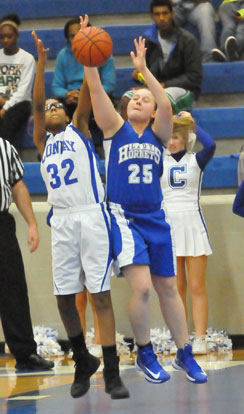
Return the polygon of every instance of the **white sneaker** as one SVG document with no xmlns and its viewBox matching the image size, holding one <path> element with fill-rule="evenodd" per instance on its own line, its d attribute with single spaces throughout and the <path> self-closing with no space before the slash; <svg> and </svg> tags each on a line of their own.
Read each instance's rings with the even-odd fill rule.
<svg viewBox="0 0 244 414">
<path fill-rule="evenodd" d="M 98 358 L 104 357 L 103 356 L 102 349 L 101 345 L 97 344 L 91 344 L 88 348 L 89 353 Z"/>
<path fill-rule="evenodd" d="M 192 348 L 193 354 L 207 354 L 207 344 L 205 338 L 205 336 L 200 336 L 202 337 L 195 337 L 194 341 L 193 342 Z"/>
</svg>

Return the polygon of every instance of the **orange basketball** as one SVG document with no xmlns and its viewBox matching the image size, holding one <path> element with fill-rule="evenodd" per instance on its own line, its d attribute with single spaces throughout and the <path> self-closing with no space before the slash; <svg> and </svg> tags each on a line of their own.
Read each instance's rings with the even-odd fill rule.
<svg viewBox="0 0 244 414">
<path fill-rule="evenodd" d="M 98 28 L 94 26 L 90 26 L 83 29 L 78 32 L 75 36 L 72 42 L 72 50 L 74 55 L 78 62 L 86 66 L 92 67 L 99 66 L 105 63 L 110 56 L 112 52 L 113 45 L 112 40 L 110 36 L 104 29 Z"/>
</svg>

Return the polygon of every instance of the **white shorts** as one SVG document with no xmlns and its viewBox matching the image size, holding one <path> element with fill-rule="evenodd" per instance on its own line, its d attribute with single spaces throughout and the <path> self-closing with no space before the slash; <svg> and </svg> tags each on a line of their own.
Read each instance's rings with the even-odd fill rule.
<svg viewBox="0 0 244 414">
<path fill-rule="evenodd" d="M 75 294 L 83 290 L 84 286 L 92 293 L 97 293 L 103 291 L 110 290 L 110 281 L 111 277 L 112 261 L 110 237 L 110 219 L 104 203 L 79 207 L 75 208 L 61 209 L 54 208 L 53 216 L 51 219 L 52 243 L 52 262 L 54 286 L 54 295 L 62 295 Z"/>
<path fill-rule="evenodd" d="M 197 210 L 187 211 L 173 212 L 169 212 L 167 209 L 167 217 L 170 224 L 173 230 L 176 250 L 176 256 L 193 256 L 195 257 L 203 255 L 208 255 L 212 254 L 212 250 L 210 244 L 206 227 L 203 217 L 202 212 Z"/>
</svg>

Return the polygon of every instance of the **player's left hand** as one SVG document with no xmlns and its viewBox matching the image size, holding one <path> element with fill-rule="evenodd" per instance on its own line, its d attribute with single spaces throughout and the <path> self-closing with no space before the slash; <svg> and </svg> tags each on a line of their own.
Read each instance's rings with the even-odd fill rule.
<svg viewBox="0 0 244 414">
<path fill-rule="evenodd" d="M 130 53 L 131 58 L 135 67 L 139 72 L 143 71 L 144 68 L 145 70 L 146 64 L 145 55 L 146 55 L 145 40 L 141 35 L 138 40 L 134 39 L 134 42 L 136 50 L 136 55 L 132 50 Z"/>
<path fill-rule="evenodd" d="M 38 230 L 36 224 L 33 224 L 29 226 L 28 231 L 28 245 L 31 253 L 35 251 L 38 248 L 40 239 L 39 240 L 39 235 Z"/>
</svg>

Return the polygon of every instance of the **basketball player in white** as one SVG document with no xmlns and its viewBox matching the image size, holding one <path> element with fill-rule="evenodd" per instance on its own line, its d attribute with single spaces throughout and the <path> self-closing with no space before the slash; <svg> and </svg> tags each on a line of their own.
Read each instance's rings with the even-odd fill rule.
<svg viewBox="0 0 244 414">
<path fill-rule="evenodd" d="M 90 384 L 90 376 L 94 374 L 100 364 L 100 360 L 89 353 L 86 347 L 78 313 L 75 304 L 75 295 L 85 287 L 91 292 L 99 320 L 99 325 L 103 352 L 105 389 L 113 399 L 128 398 L 129 394 L 119 375 L 119 360 L 117 356 L 115 340 L 115 324 L 110 292 L 110 282 L 112 261 L 111 257 L 109 216 L 104 202 L 105 194 L 103 186 L 97 167 L 91 139 L 89 138 L 88 123 L 91 105 L 87 85 L 84 80 L 80 93 L 76 110 L 70 124 L 62 104 L 54 99 L 45 100 L 44 72 L 48 49 L 44 48 L 42 42 L 33 31 L 33 35 L 38 53 L 37 71 L 34 88 L 34 141 L 42 157 L 41 162 L 41 172 L 48 191 L 48 201 L 53 207 L 53 216 L 51 220 L 54 293 L 57 299 L 58 308 L 65 328 L 71 343 L 75 364 L 75 378 L 71 388 L 71 395 L 76 398 L 82 396 L 88 391 Z"/>
</svg>

